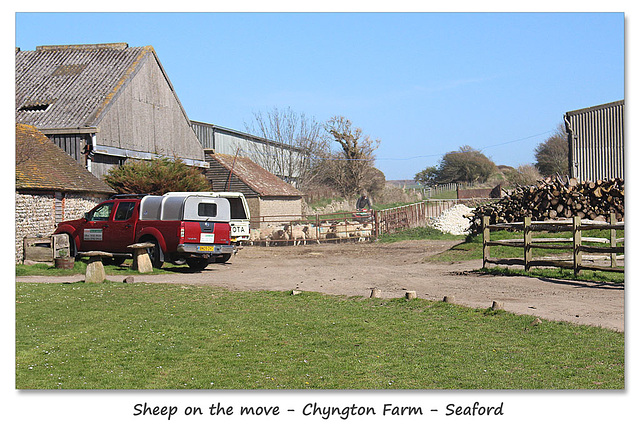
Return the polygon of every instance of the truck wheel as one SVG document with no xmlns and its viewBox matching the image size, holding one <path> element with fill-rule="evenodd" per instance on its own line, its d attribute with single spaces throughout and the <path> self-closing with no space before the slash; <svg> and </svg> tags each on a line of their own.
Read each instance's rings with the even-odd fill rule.
<svg viewBox="0 0 640 427">
<path fill-rule="evenodd" d="M 158 242 L 154 239 L 145 242 L 148 243 L 152 243 L 155 245 L 148 249 L 149 257 L 150 257 L 153 268 L 161 268 L 163 264 L 162 257 L 162 251 L 160 247 Z"/>
<path fill-rule="evenodd" d="M 209 263 L 209 259 L 199 258 L 188 258 L 186 261 L 188 265 L 191 269 L 200 271 L 205 269 Z"/>
<path fill-rule="evenodd" d="M 68 234 L 67 234 L 69 241 L 69 257 L 76 258 L 77 254 L 77 249 L 75 243 L 72 236 Z"/>
<path fill-rule="evenodd" d="M 223 255 L 219 257 L 215 257 L 214 260 L 215 263 L 226 263 L 230 259 L 232 254 L 223 254 Z"/>
<path fill-rule="evenodd" d="M 106 259 L 105 262 L 106 263 L 110 265 L 119 266 L 126 260 L 126 257 L 118 256 L 108 259 Z"/>
</svg>

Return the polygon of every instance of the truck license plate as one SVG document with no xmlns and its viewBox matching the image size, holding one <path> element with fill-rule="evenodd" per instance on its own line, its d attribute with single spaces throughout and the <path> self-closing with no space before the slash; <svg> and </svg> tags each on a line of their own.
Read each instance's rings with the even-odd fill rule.
<svg viewBox="0 0 640 427">
<path fill-rule="evenodd" d="M 198 246 L 198 251 L 209 251 L 213 252 L 215 249 L 215 247 L 213 246 Z"/>
</svg>

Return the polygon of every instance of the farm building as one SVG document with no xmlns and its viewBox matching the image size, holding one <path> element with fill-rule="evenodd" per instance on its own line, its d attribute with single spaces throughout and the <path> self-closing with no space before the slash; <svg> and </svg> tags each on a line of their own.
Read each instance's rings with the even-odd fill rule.
<svg viewBox="0 0 640 427">
<path fill-rule="evenodd" d="M 37 128 L 70 156 L 96 176 L 101 177 L 111 168 L 122 164 L 128 159 L 150 159 L 157 156 L 179 157 L 189 165 L 206 168 L 203 151 L 171 83 L 152 47 L 130 47 L 125 43 L 89 45 L 40 46 L 34 51 L 15 51 L 15 95 L 16 123 L 29 124 Z"/>
<path fill-rule="evenodd" d="M 303 154 L 301 149 L 246 133 L 201 122 L 191 121 L 192 127 L 204 149 L 212 149 L 221 154 L 238 155 L 249 158 L 263 168 L 289 183 L 295 185 L 300 174 L 301 161 Z"/>
<path fill-rule="evenodd" d="M 205 174 L 212 184 L 212 191 L 232 191 L 244 193 L 251 214 L 251 227 L 258 228 L 267 216 L 267 221 L 288 221 L 302 217 L 302 202 L 303 194 L 291 185 L 285 182 L 246 157 L 217 153 L 210 149 L 205 149 L 205 159 L 209 162 L 209 167 Z"/>
<path fill-rule="evenodd" d="M 46 236 L 51 235 L 60 221 L 79 218 L 98 203 L 108 198 L 114 191 L 102 181 L 94 176 L 55 145 L 35 127 L 28 125 L 16 124 L 16 135 L 15 233 L 16 255 L 16 262 L 21 262 L 23 257 L 23 241 L 26 236 Z"/>
<path fill-rule="evenodd" d="M 599 179 L 624 178 L 624 100 L 578 110 L 567 112 L 564 118 L 566 129 L 568 134 L 569 154 L 569 168 L 571 177 L 577 178 L 581 181 L 594 181 Z"/>
</svg>

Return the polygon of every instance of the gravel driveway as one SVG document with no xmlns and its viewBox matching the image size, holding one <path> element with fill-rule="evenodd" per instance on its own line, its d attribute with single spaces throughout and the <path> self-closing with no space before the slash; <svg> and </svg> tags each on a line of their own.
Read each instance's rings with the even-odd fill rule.
<svg viewBox="0 0 640 427">
<path fill-rule="evenodd" d="M 521 277 L 505 277 L 479 274 L 472 271 L 481 268 L 482 261 L 478 260 L 456 263 L 440 263 L 424 262 L 424 257 L 444 251 L 458 242 L 446 241 L 405 241 L 391 244 L 370 243 L 321 244 L 279 247 L 245 247 L 226 264 L 212 264 L 201 272 L 142 276 L 136 276 L 134 280 L 152 283 L 189 284 L 222 287 L 234 290 L 291 290 L 295 289 L 333 294 L 368 297 L 374 287 L 381 290 L 383 298 L 395 298 L 404 296 L 407 290 L 416 291 L 419 298 L 441 301 L 444 296 L 454 296 L 456 304 L 478 308 L 488 308 L 494 300 L 503 303 L 505 310 L 515 313 L 532 315 L 543 319 L 572 322 L 624 331 L 624 285 Z M 83 280 L 82 276 L 68 277 L 17 277 L 20 282 L 70 282 Z M 109 276 L 110 280 L 122 281 L 123 276 Z"/>
</svg>

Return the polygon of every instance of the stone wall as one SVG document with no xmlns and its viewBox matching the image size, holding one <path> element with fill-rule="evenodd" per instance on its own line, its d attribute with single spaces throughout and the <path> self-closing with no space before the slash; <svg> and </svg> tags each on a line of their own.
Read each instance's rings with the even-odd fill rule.
<svg viewBox="0 0 640 427">
<path fill-rule="evenodd" d="M 302 215 L 302 198 L 288 198 L 266 197 L 260 199 L 259 216 L 266 217 L 269 222 L 276 221 L 286 222 L 294 220 L 300 219 Z"/>
<path fill-rule="evenodd" d="M 56 198 L 54 192 L 47 192 L 29 193 L 17 191 L 15 195 L 15 247 L 16 251 L 15 262 L 20 264 L 23 260 L 23 243 L 25 237 L 48 237 L 54 232 L 57 225 L 56 218 Z M 62 221 L 80 218 L 98 203 L 106 199 L 105 195 L 91 194 L 68 194 L 62 193 L 57 203 L 60 210 L 57 215 Z"/>
</svg>

